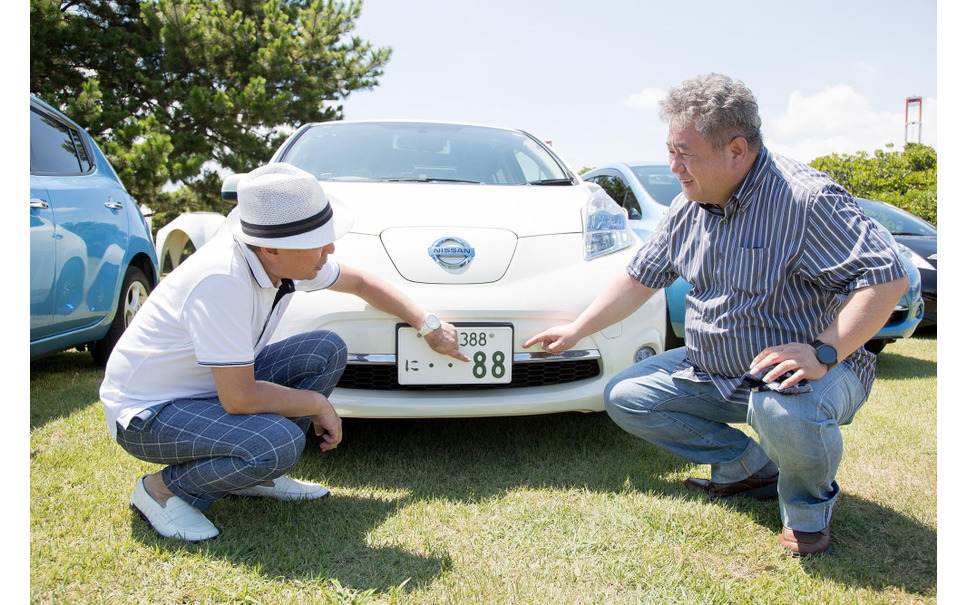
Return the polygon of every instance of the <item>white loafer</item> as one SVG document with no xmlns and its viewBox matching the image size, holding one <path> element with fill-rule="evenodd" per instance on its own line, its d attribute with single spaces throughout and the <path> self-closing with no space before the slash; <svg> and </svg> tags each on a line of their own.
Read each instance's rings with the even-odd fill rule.
<svg viewBox="0 0 968 605">
<path fill-rule="evenodd" d="M 251 487 L 230 492 L 230 494 L 237 496 L 266 497 L 284 501 L 288 501 L 323 498 L 329 495 L 329 489 L 319 484 L 301 481 L 284 476 L 274 479 L 274 486 L 255 485 Z"/>
<path fill-rule="evenodd" d="M 219 531 L 200 511 L 176 496 L 169 497 L 164 508 L 149 495 L 144 486 L 142 477 L 137 483 L 130 500 L 131 507 L 145 519 L 157 533 L 164 537 L 180 539 L 195 542 L 210 539 L 218 535 Z"/>
</svg>

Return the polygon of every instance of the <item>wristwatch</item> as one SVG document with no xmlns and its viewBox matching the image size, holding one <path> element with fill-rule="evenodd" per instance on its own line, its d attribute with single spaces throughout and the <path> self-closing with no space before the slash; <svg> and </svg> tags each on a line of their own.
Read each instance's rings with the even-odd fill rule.
<svg viewBox="0 0 968 605">
<path fill-rule="evenodd" d="M 838 353 L 834 347 L 819 340 L 815 340 L 809 344 L 815 348 L 816 356 L 819 362 L 825 365 L 828 371 L 832 369 L 838 364 Z"/>
<path fill-rule="evenodd" d="M 419 336 L 424 336 L 441 327 L 441 322 L 437 316 L 433 314 L 428 314 L 425 318 L 422 328 L 418 332 Z"/>
</svg>

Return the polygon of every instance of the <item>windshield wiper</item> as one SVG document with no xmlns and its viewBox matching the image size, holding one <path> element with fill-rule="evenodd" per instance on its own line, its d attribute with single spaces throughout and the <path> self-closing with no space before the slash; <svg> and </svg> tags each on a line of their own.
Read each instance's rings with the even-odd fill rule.
<svg viewBox="0 0 968 605">
<path fill-rule="evenodd" d="M 425 183 L 436 182 L 457 183 L 486 184 L 481 181 L 460 179 L 440 178 L 419 178 L 413 177 L 411 178 L 390 178 L 380 179 L 389 182 L 410 182 Z"/>
<path fill-rule="evenodd" d="M 371 182 L 377 180 L 369 177 L 357 176 L 322 176 L 318 179 L 320 180 L 332 182 Z"/>
<path fill-rule="evenodd" d="M 573 181 L 571 179 L 563 178 L 561 179 L 548 179 L 535 181 L 531 181 L 526 184 L 530 185 L 551 186 L 559 186 L 572 185 Z"/>
</svg>

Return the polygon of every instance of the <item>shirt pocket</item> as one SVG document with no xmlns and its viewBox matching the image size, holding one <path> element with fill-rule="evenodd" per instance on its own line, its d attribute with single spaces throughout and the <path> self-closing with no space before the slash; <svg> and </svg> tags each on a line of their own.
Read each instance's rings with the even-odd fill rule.
<svg viewBox="0 0 968 605">
<path fill-rule="evenodd" d="M 727 280 L 734 289 L 745 293 L 757 295 L 768 293 L 776 287 L 777 281 L 776 271 L 772 264 L 772 256 L 770 248 L 739 248 L 736 261 L 731 269 Z"/>
</svg>

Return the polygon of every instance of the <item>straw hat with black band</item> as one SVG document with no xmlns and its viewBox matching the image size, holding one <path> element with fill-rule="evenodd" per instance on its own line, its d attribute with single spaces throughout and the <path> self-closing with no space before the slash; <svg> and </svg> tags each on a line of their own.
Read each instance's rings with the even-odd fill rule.
<svg viewBox="0 0 968 605">
<path fill-rule="evenodd" d="M 306 171 L 285 163 L 273 163 L 258 168 L 241 178 L 238 184 L 238 206 L 227 216 L 227 226 L 241 242 L 261 247 L 285 249 L 308 249 L 324 247 L 345 234 L 353 224 L 352 214 L 344 207 L 327 198 L 317 179 Z"/>
</svg>

